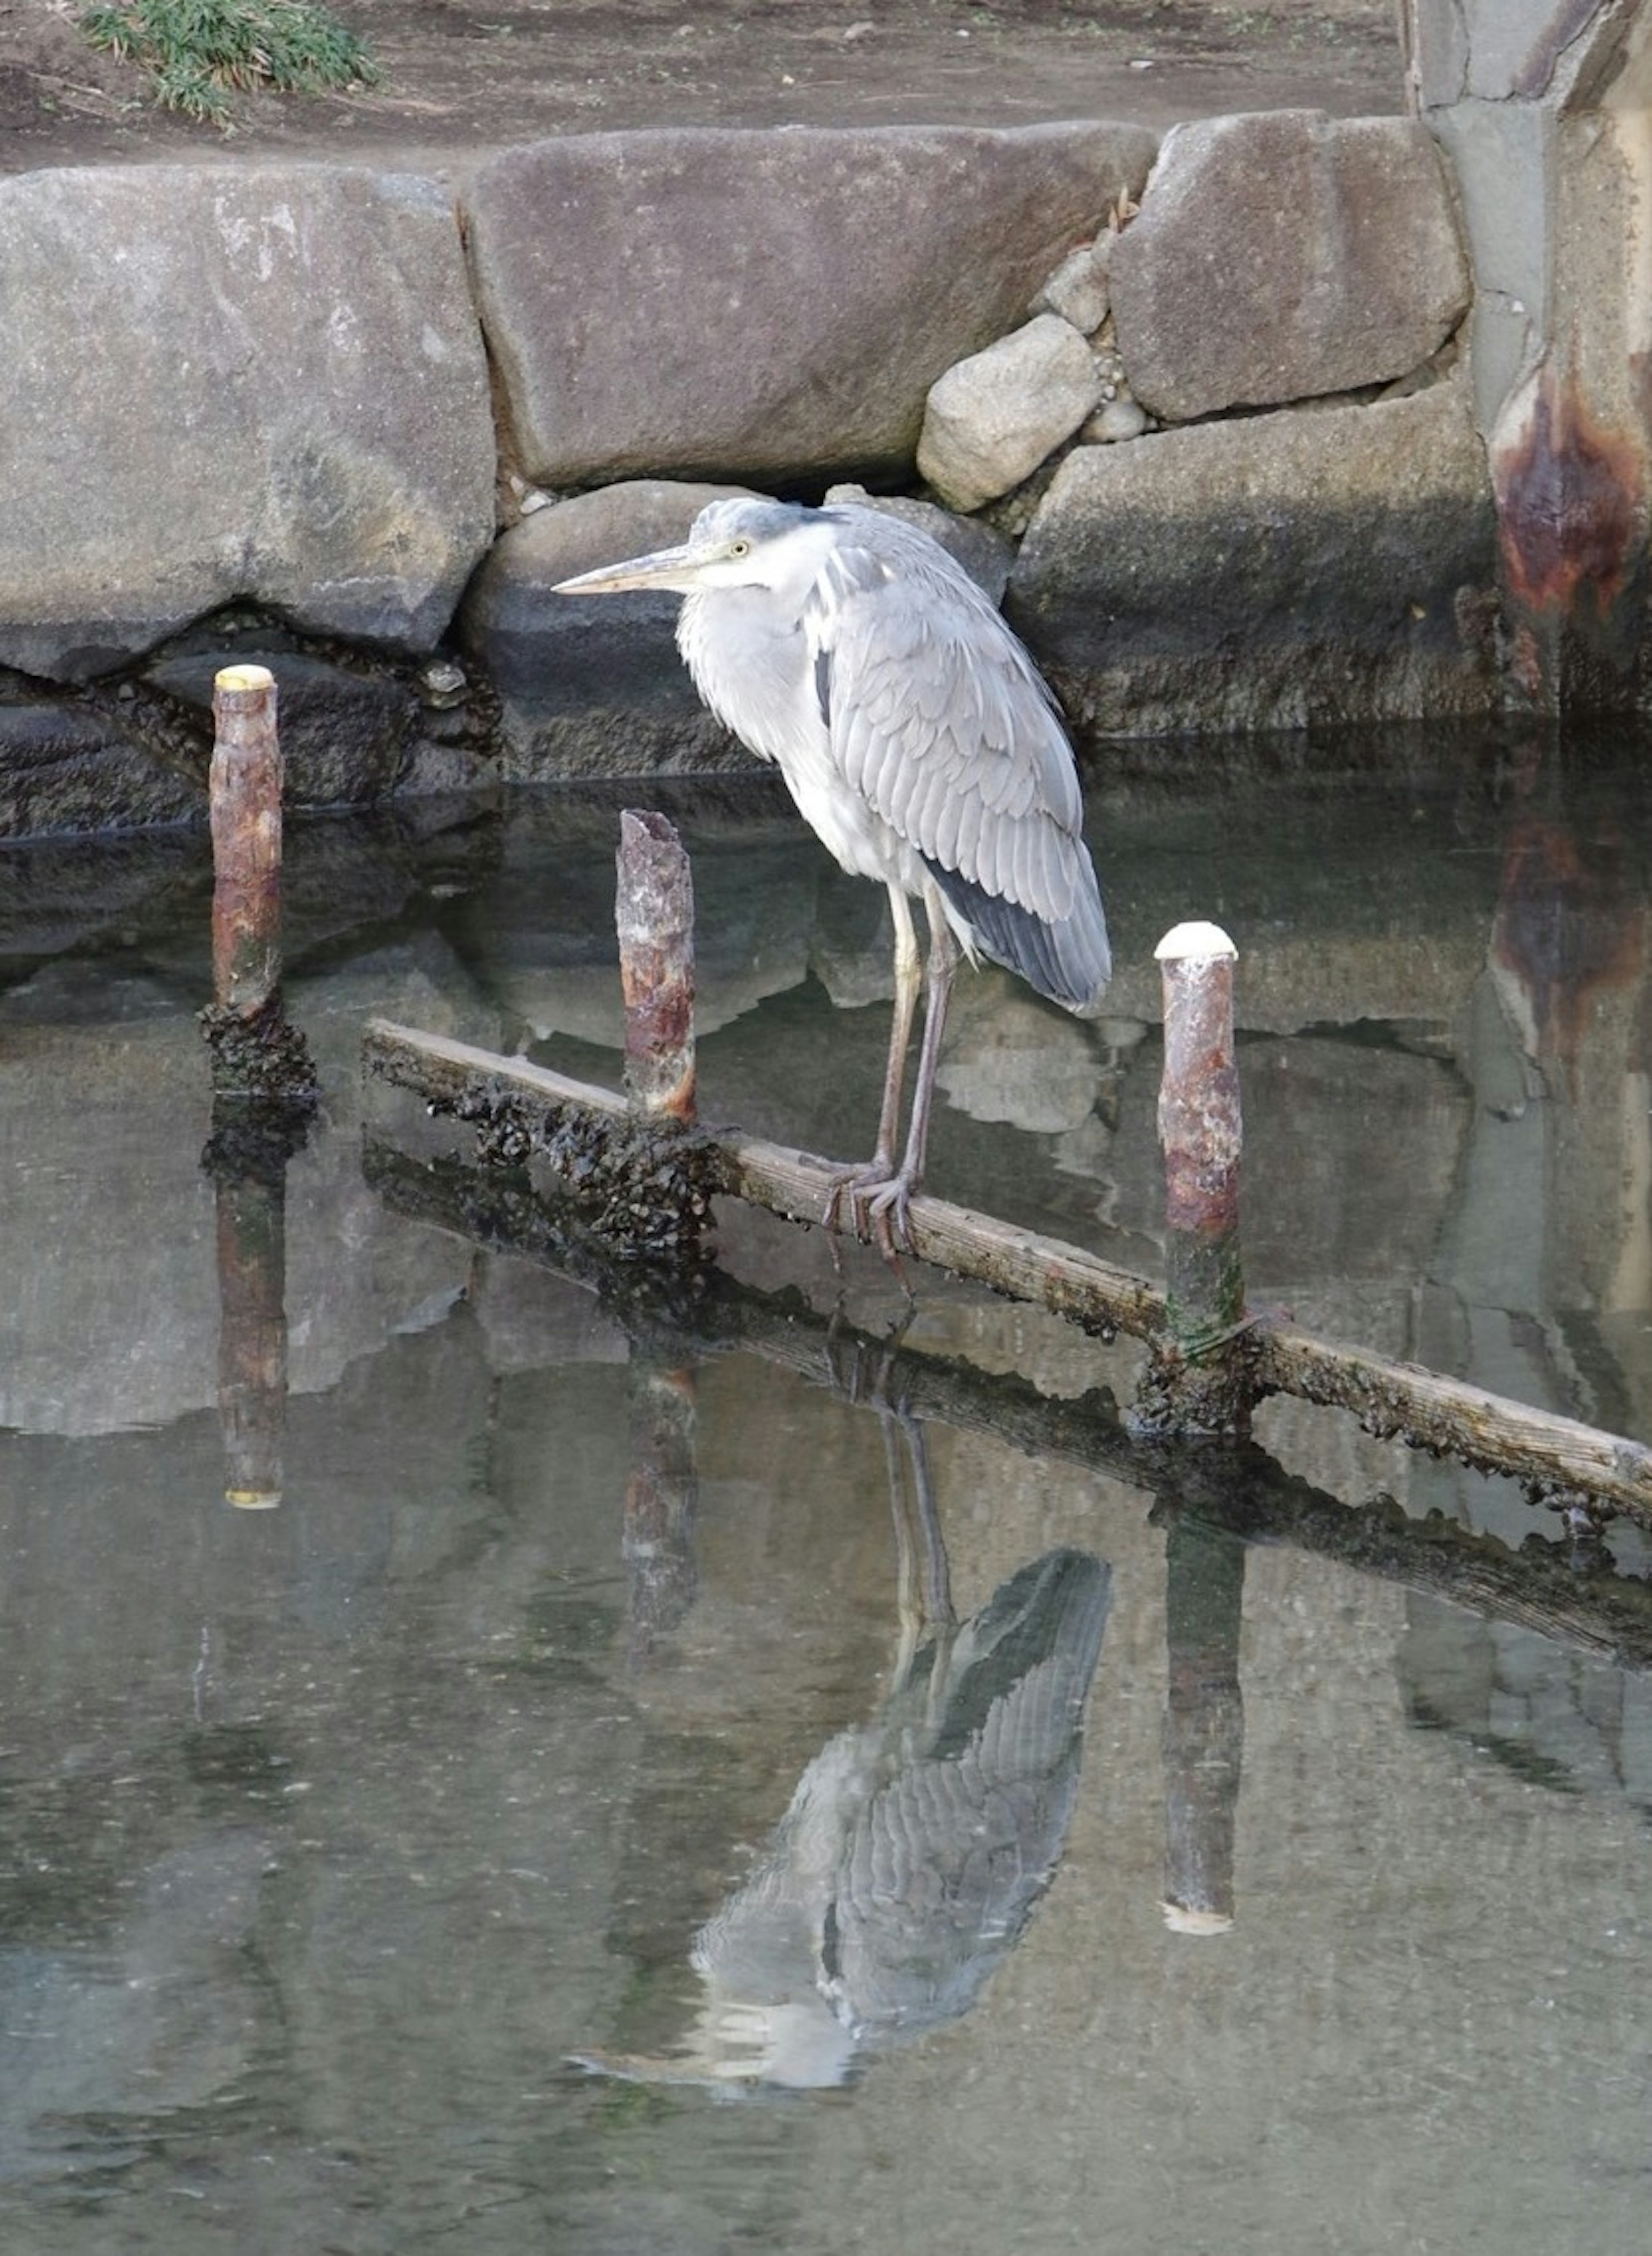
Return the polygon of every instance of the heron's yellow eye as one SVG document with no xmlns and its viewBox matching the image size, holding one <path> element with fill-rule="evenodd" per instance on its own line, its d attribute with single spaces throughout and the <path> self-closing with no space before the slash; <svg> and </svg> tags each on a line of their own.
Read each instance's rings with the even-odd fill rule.
<svg viewBox="0 0 1652 2256">
<path fill-rule="evenodd" d="M 731 542 L 727 552 L 731 559 L 740 559 L 745 557 L 750 553 L 751 544 L 749 539 L 740 536 Z"/>
</svg>

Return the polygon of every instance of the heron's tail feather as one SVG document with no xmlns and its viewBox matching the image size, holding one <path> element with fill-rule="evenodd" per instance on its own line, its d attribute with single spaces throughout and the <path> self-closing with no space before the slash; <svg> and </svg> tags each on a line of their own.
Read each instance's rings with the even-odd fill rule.
<svg viewBox="0 0 1652 2256">
<path fill-rule="evenodd" d="M 1051 922 L 925 857 L 926 864 L 957 919 L 962 920 L 977 950 L 1024 978 L 1037 992 L 1084 1017 L 1099 1010 L 1111 975 L 1111 955 L 1105 913 L 1089 855 L 1079 845 L 1073 908 L 1063 920 Z"/>
</svg>

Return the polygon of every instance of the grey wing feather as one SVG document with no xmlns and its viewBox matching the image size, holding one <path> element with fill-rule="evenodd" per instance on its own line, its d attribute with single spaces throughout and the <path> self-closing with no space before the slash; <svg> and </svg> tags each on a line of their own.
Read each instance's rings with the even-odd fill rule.
<svg viewBox="0 0 1652 2256">
<path fill-rule="evenodd" d="M 934 542 L 885 518 L 849 509 L 832 513 L 844 531 L 815 577 L 801 612 L 831 758 L 846 787 L 911 847 L 943 895 L 950 918 L 975 949 L 1016 970 L 1042 993 L 1085 1016 L 1098 1011 L 1112 969 L 1105 912 L 1081 829 L 1082 808 L 1072 756 L 1054 701 L 1030 659 L 986 596 Z"/>
<path fill-rule="evenodd" d="M 831 695 L 828 725 L 844 779 L 916 850 L 981 889 L 1048 920 L 1062 920 L 1073 908 L 1072 844 L 1077 841 L 1083 811 L 1070 752 L 1048 690 L 991 602 L 943 552 L 879 518 L 876 543 L 845 540 L 832 553 L 811 594 L 803 624 L 813 652 L 829 653 Z"/>
</svg>

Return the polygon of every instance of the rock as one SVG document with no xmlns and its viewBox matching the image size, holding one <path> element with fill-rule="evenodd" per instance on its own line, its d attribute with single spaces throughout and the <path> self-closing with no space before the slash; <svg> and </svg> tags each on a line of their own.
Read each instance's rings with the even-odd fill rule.
<svg viewBox="0 0 1652 2256">
<path fill-rule="evenodd" d="M 236 662 L 265 664 L 277 679 L 279 732 L 284 766 L 284 797 L 290 806 L 316 807 L 372 803 L 394 791 L 403 781 L 421 713 L 415 691 L 389 673 L 361 673 L 290 652 L 262 652 L 251 646 L 236 649 Z M 201 715 L 205 740 L 210 744 L 214 679 L 226 658 L 221 651 L 173 658 L 147 669 L 146 680 Z"/>
<path fill-rule="evenodd" d="M 461 613 L 461 636 L 499 694 L 506 774 L 518 779 L 569 773 L 625 774 L 746 763 L 747 758 L 705 712 L 675 649 L 674 629 L 681 597 L 665 592 L 567 598 L 550 592 L 557 583 L 582 571 L 682 542 L 699 511 L 712 500 L 751 490 L 735 486 L 644 480 L 622 483 L 539 510 L 499 538 L 472 587 Z"/>
<path fill-rule="evenodd" d="M 953 363 L 981 349 L 1012 324 L 1060 255 L 1145 178 L 1155 137 L 1134 126 L 1085 123 L 999 131 L 959 128 L 694 130 L 580 136 L 509 151 L 477 173 L 464 195 L 476 293 L 510 410 L 522 476 L 563 488 L 659 472 L 769 483 L 908 468 L 930 385 Z"/>
<path fill-rule="evenodd" d="M 495 454 L 486 368 L 451 207 L 434 181 L 333 167 L 201 166 L 46 171 L 0 180 L 0 293 L 10 337 L 27 344 L 9 355 L 0 444 L 0 659 L 39 677 L 80 681 L 116 666 L 235 596 L 278 604 L 298 626 L 422 650 L 436 641 L 492 531 Z"/>
<path fill-rule="evenodd" d="M 1303 408 L 1147 435 L 1126 446 L 1078 448 L 1061 463 L 1015 563 L 1007 610 L 1036 655 L 1056 673 L 1070 713 L 1084 726 L 1126 734 L 1486 712 L 1497 703 L 1495 669 L 1483 624 L 1494 612 L 1495 532 L 1486 464 L 1461 386 L 1448 382 L 1410 398 L 1365 406 Z"/>
<path fill-rule="evenodd" d="M 1292 110 L 1224 117 L 1177 126 L 1167 136 L 1136 217 L 1121 233 L 1112 257 L 1111 293 L 1118 341 L 1134 394 L 1158 417 L 1183 421 L 1238 405 L 1265 405 L 1380 384 L 1425 361 L 1449 335 L 1468 306 L 1471 287 L 1445 164 L 1434 138 L 1419 122 L 1395 116 L 1333 122 L 1317 111 Z"/>
<path fill-rule="evenodd" d="M 1002 603 L 1014 553 L 1011 542 L 981 520 L 958 516 L 935 504 L 914 498 L 873 496 L 863 487 L 853 483 L 834 486 L 823 497 L 827 506 L 837 501 L 883 511 L 928 534 L 948 551 L 996 603 Z"/>
<path fill-rule="evenodd" d="M 399 806 L 414 799 L 442 801 L 462 798 L 498 781 L 498 767 L 487 747 L 462 740 L 444 742 L 427 733 L 416 738 L 396 788 Z"/>
<path fill-rule="evenodd" d="M 1145 433 L 1149 419 L 1137 401 L 1126 397 L 1106 401 L 1080 428 L 1079 438 L 1085 443 L 1110 444 L 1135 438 Z"/>
<path fill-rule="evenodd" d="M 205 794 L 197 780 L 162 765 L 103 719 L 42 703 L 0 704 L 0 838 L 18 838 L 186 821 L 205 814 Z"/>
<path fill-rule="evenodd" d="M 1101 398 L 1104 404 L 1117 398 L 1129 396 L 1129 385 L 1122 359 L 1112 344 L 1092 337 L 1091 343 L 1101 388 Z"/>
<path fill-rule="evenodd" d="M 427 709 L 434 712 L 450 711 L 462 705 L 469 694 L 470 685 L 464 669 L 448 659 L 435 659 L 420 669 L 416 684 L 420 701 Z"/>
<path fill-rule="evenodd" d="M 1100 399 L 1100 379 L 1088 342 L 1075 328 L 1056 315 L 1044 314 L 949 370 L 929 391 L 917 455 L 918 469 L 945 502 L 957 509 L 970 511 L 1011 490 L 1077 430 Z"/>
<path fill-rule="evenodd" d="M 1092 335 L 1107 319 L 1110 305 L 1108 278 L 1113 236 L 1105 232 L 1094 242 L 1071 251 L 1046 281 L 1027 308 L 1031 316 L 1048 312 L 1062 317 L 1087 336 Z"/>
</svg>

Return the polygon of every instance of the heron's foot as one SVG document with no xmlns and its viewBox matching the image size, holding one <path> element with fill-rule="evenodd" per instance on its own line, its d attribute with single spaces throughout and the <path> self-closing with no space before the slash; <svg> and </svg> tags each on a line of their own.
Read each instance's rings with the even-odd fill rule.
<svg viewBox="0 0 1652 2256">
<path fill-rule="evenodd" d="M 916 1176 L 907 1167 L 894 1168 L 887 1159 L 877 1155 L 868 1166 L 835 1179 L 830 1191 L 822 1218 L 829 1228 L 842 1230 L 846 1216 L 858 1239 L 875 1244 L 908 1291 L 900 1254 L 915 1251 L 910 1236 L 909 1205 L 919 1187 Z"/>
</svg>

